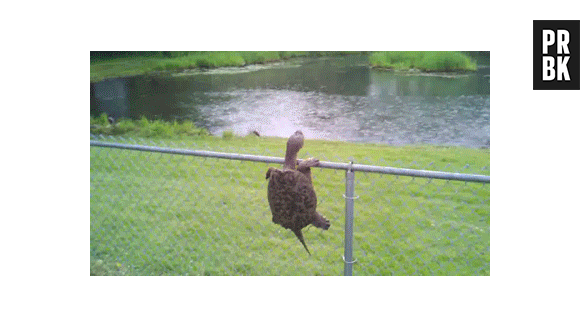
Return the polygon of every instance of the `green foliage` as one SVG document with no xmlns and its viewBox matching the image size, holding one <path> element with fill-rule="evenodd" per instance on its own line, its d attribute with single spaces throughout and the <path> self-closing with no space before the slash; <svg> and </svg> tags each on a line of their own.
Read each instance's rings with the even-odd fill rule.
<svg viewBox="0 0 580 326">
<path fill-rule="evenodd" d="M 385 52 L 373 52 L 369 57 L 370 64 L 374 67 L 398 70 L 403 70 L 416 69 L 429 72 L 436 71 L 448 72 L 455 71 L 471 71 L 477 69 L 476 63 L 468 56 L 460 52 L 444 51 L 389 51 Z"/>
<path fill-rule="evenodd" d="M 195 61 L 195 65 L 200 68 L 210 68 L 214 66 L 209 60 L 210 59 L 204 58 L 197 58 Z"/>
<path fill-rule="evenodd" d="M 245 51 L 239 53 L 244 59 L 245 62 L 250 64 L 265 63 L 275 61 L 280 61 L 281 57 L 279 52 L 269 51 L 255 52 L 257 51 Z"/>
<path fill-rule="evenodd" d="M 180 122 L 175 121 L 169 122 L 158 120 L 150 120 L 143 116 L 138 120 L 124 119 L 120 119 L 113 125 L 109 124 L 107 120 L 107 115 L 104 113 L 97 117 L 91 117 L 91 134 L 114 135 L 123 135 L 133 137 L 146 137 L 157 138 L 178 139 L 190 137 L 202 137 L 209 136 L 209 132 L 205 129 L 196 127 L 192 121 L 187 120 Z"/>
<path fill-rule="evenodd" d="M 304 57 L 309 55 L 309 52 L 305 51 L 280 51 L 279 53 L 280 57 L 284 59 L 289 58 Z"/>
<path fill-rule="evenodd" d="M 466 55 L 459 52 L 446 52 L 439 51 L 435 52 L 426 52 L 418 66 L 422 69 L 429 71 L 444 71 L 467 70 L 476 70 L 476 64 Z"/>
<path fill-rule="evenodd" d="M 223 131 L 222 137 L 225 139 L 231 139 L 235 136 L 234 135 L 233 131 L 227 130 L 228 131 Z"/>
<path fill-rule="evenodd" d="M 135 124 L 132 120 L 128 119 L 121 119 L 115 123 L 113 130 L 116 135 L 126 134 L 136 129 Z"/>
<path fill-rule="evenodd" d="M 106 113 L 102 113 L 100 116 L 94 119 L 91 116 L 91 125 L 95 124 L 100 125 L 105 125 L 109 124 L 108 121 L 108 116 Z"/>
<path fill-rule="evenodd" d="M 204 54 L 205 58 L 211 62 L 213 67 L 220 67 L 241 66 L 248 64 L 244 60 L 240 53 L 236 52 L 205 52 Z"/>
<path fill-rule="evenodd" d="M 191 120 L 186 120 L 180 123 L 176 121 L 172 122 L 172 127 L 174 130 L 174 135 L 179 136 L 183 135 L 187 137 L 194 136 L 208 136 L 209 132 L 205 129 L 201 128 L 197 128 Z"/>
</svg>

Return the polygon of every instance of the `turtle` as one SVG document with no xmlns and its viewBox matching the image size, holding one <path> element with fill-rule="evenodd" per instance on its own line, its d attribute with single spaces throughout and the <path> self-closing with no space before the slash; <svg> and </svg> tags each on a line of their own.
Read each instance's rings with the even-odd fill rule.
<svg viewBox="0 0 580 326">
<path fill-rule="evenodd" d="M 305 248 L 309 255 L 311 254 L 306 244 L 302 233 L 302 229 L 310 224 L 324 230 L 328 230 L 330 226 L 330 221 L 316 211 L 317 199 L 315 191 L 312 183 L 311 168 L 319 165 L 319 160 L 311 158 L 302 161 L 297 165 L 297 153 L 303 147 L 304 141 L 304 134 L 299 130 L 292 135 L 288 139 L 283 169 L 269 167 L 266 173 L 266 179 L 269 179 L 268 188 L 268 200 L 272 215 L 272 222 L 292 231 Z"/>
</svg>

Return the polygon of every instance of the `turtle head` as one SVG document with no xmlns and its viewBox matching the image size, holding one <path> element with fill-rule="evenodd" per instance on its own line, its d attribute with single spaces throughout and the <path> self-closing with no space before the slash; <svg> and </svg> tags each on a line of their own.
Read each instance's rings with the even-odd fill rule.
<svg viewBox="0 0 580 326">
<path fill-rule="evenodd" d="M 287 152 L 291 152 L 292 153 L 297 154 L 299 150 L 303 147 L 304 143 L 304 137 L 303 133 L 299 130 L 290 136 L 287 142 Z"/>
<path fill-rule="evenodd" d="M 296 162 L 297 154 L 303 146 L 304 142 L 304 134 L 299 130 L 294 133 L 294 134 L 290 136 L 287 142 L 286 154 L 285 161 L 285 168 L 296 169 Z"/>
</svg>

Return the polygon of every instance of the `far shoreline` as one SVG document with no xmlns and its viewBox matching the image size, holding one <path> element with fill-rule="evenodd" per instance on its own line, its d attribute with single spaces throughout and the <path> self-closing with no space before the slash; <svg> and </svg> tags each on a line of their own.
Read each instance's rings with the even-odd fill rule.
<svg viewBox="0 0 580 326">
<path fill-rule="evenodd" d="M 218 68 L 235 67 L 240 68 L 254 65 L 261 66 L 289 61 L 298 58 L 313 58 L 333 56 L 358 55 L 368 55 L 370 68 L 381 71 L 392 71 L 413 74 L 439 75 L 450 76 L 459 73 L 468 73 L 477 69 L 477 63 L 466 54 L 459 52 L 426 52 L 422 51 L 400 52 L 326 52 L 252 51 L 243 52 L 199 52 L 184 54 L 162 54 L 138 53 L 123 57 L 103 56 L 95 58 L 91 57 L 90 70 L 90 82 L 94 83 L 109 79 L 155 74 L 192 73 L 204 73 Z"/>
</svg>

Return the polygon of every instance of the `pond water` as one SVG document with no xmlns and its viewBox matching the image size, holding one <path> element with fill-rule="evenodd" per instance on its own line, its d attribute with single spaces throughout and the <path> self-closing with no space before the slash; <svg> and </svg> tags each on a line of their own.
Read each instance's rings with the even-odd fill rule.
<svg viewBox="0 0 580 326">
<path fill-rule="evenodd" d="M 307 138 L 314 138 L 399 145 L 420 143 L 480 147 L 489 145 L 490 129 L 490 65 L 479 67 L 476 72 L 456 75 L 405 73 L 371 70 L 364 56 L 347 56 L 334 58 L 300 59 L 289 62 L 239 68 L 221 68 L 204 72 L 196 71 L 150 76 L 140 76 L 108 80 L 91 85 L 91 115 L 106 112 L 116 118 L 127 117 L 136 119 L 142 116 L 167 120 L 192 120 L 197 126 L 206 128 L 213 134 L 221 135 L 223 131 L 230 130 L 239 135 L 245 135 L 255 130 L 263 136 L 287 137 L 300 128 Z"/>
</svg>

